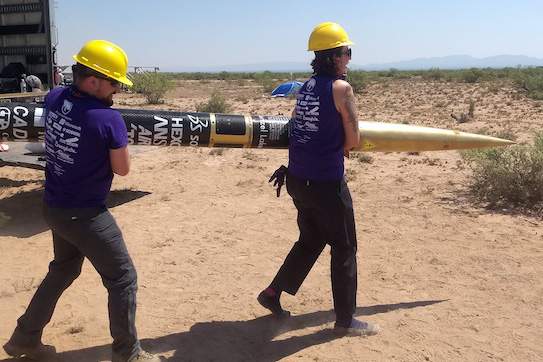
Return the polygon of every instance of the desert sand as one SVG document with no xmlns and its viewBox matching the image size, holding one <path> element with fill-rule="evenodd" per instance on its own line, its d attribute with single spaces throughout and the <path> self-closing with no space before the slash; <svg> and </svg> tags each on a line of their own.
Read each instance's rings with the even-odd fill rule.
<svg viewBox="0 0 543 362">
<path fill-rule="evenodd" d="M 296 296 L 284 295 L 281 303 L 294 314 L 289 320 L 277 321 L 257 303 L 256 296 L 270 282 L 297 237 L 296 210 L 284 188 L 279 199 L 268 180 L 274 169 L 287 162 L 287 150 L 187 148 L 149 148 L 132 155 L 132 170 L 126 177 L 116 177 L 108 204 L 121 228 L 139 274 L 137 325 L 143 348 L 173 361 L 538 361 L 543 359 L 543 241 L 542 220 L 506 210 L 489 210 L 469 197 L 467 190 L 472 173 L 456 151 L 408 153 L 369 153 L 370 158 L 352 157 L 346 161 L 346 175 L 354 202 L 358 236 L 359 287 L 357 317 L 381 325 L 381 334 L 367 338 L 335 338 L 332 330 L 334 318 L 329 271 L 330 255 L 327 247 Z M 470 84 L 395 79 L 370 85 L 356 97 L 360 119 L 430 126 L 479 133 L 511 132 L 524 142 L 543 124 L 543 102 L 530 100 L 507 81 Z M 3 256 L 0 265 L 0 343 L 5 343 L 45 274 L 53 254 L 50 232 L 41 217 L 44 172 L 22 167 L 0 166 L 0 211 L 11 218 L 0 228 L 0 245 Z M 97 273 L 87 260 L 81 275 L 60 299 L 51 323 L 45 329 L 42 342 L 55 345 L 59 354 L 52 361 L 107 361 L 111 354 L 106 292 Z M 119 94 L 116 107 L 193 111 L 197 102 L 206 101 L 215 87 L 222 90 L 236 114 L 289 115 L 294 105 L 294 99 L 270 99 L 253 81 L 180 81 L 177 88 L 167 93 L 164 104 L 149 106 L 139 94 Z M 475 119 L 460 125 L 451 115 L 467 112 L 470 100 L 475 103 Z M 0 360 L 9 357 L 1 350 Z"/>
</svg>

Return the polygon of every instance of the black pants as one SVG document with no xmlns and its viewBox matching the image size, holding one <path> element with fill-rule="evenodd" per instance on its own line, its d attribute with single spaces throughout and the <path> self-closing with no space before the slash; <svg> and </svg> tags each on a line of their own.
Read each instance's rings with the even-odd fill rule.
<svg viewBox="0 0 543 362">
<path fill-rule="evenodd" d="M 44 205 L 44 218 L 53 233 L 54 259 L 49 266 L 49 271 L 37 290 L 26 311 L 18 320 L 17 327 L 10 340 L 14 344 L 26 346 L 34 346 L 40 343 L 43 330 L 52 317 L 56 304 L 62 294 L 80 274 L 84 258 L 88 258 L 100 275 L 104 285 L 108 291 L 108 304 L 111 334 L 114 340 L 112 347 L 114 352 L 129 360 L 139 353 L 141 349 L 135 325 L 137 282 L 137 274 L 120 230 L 115 220 L 106 207 L 70 208 L 57 208 Z"/>
<path fill-rule="evenodd" d="M 309 181 L 298 178 L 289 173 L 287 177 L 287 191 L 291 196 L 298 211 L 297 220 L 300 232 L 299 238 L 292 248 L 272 283 L 272 288 L 295 295 L 327 243 L 331 246 L 331 277 L 336 320 L 340 323 L 346 323 L 350 321 L 356 309 L 357 277 L 357 265 L 356 258 L 357 244 L 352 199 L 347 184 L 345 180 L 333 181 Z"/>
</svg>

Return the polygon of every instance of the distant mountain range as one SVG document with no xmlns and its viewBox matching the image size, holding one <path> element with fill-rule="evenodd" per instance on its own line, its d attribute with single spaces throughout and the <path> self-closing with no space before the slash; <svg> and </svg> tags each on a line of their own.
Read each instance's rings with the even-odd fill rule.
<svg viewBox="0 0 543 362">
<path fill-rule="evenodd" d="M 354 64 L 350 64 L 349 68 L 353 69 L 371 71 L 395 69 L 402 70 L 425 70 L 433 68 L 446 69 L 489 68 L 494 68 L 539 66 L 543 66 L 543 59 L 518 55 L 503 55 L 481 58 L 476 58 L 466 55 L 453 55 L 444 57 L 422 58 L 388 63 L 360 65 Z M 219 72 L 223 71 L 232 72 L 260 72 L 264 71 L 281 72 L 307 72 L 311 70 L 309 63 L 299 62 L 272 62 L 268 63 L 248 64 L 203 67 L 190 67 L 186 66 L 161 68 L 161 71 L 168 72 Z"/>
<path fill-rule="evenodd" d="M 371 64 L 360 66 L 353 66 L 352 69 L 361 69 L 369 71 L 380 70 L 387 70 L 393 68 L 400 70 L 425 70 L 433 68 L 446 69 L 486 68 L 494 68 L 538 66 L 543 66 L 543 59 L 518 55 L 503 55 L 481 58 L 476 58 L 466 55 L 454 55 L 452 56 L 425 58 L 421 58 L 405 61 L 396 62 L 381 64 Z"/>
</svg>

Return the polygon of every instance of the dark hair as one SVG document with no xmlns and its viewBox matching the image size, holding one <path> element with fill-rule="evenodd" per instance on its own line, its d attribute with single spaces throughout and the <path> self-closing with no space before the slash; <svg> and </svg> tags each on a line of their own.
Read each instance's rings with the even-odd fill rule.
<svg viewBox="0 0 543 362">
<path fill-rule="evenodd" d="M 311 63 L 312 68 L 315 75 L 326 75 L 334 77 L 338 76 L 337 75 L 337 68 L 336 64 L 334 60 L 334 55 L 341 58 L 341 54 L 343 47 L 335 47 L 337 48 L 328 49 L 320 51 L 315 51 L 315 59 Z"/>
<path fill-rule="evenodd" d="M 74 80 L 77 78 L 83 78 L 83 79 L 90 76 L 94 76 L 98 78 L 106 79 L 110 79 L 107 76 L 84 65 L 80 63 L 77 63 L 72 66 L 72 69 Z"/>
</svg>

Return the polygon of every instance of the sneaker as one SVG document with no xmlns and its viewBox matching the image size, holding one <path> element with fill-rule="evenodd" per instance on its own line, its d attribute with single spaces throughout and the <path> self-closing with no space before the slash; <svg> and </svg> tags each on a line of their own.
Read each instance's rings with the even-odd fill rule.
<svg viewBox="0 0 543 362">
<path fill-rule="evenodd" d="M 279 298 L 275 298 L 269 297 L 263 290 L 259 295 L 257 299 L 260 304 L 265 308 L 271 311 L 273 316 L 279 319 L 286 318 L 290 316 L 290 312 L 283 309 L 280 304 Z"/>
<path fill-rule="evenodd" d="M 113 353 L 112 360 L 112 362 L 161 362 L 161 358 L 158 356 L 156 356 L 147 352 L 143 350 L 141 350 L 136 356 L 129 360 L 125 360 L 119 355 L 115 353 Z"/>
<path fill-rule="evenodd" d="M 36 346 L 21 346 L 8 342 L 3 347 L 6 353 L 10 356 L 18 358 L 23 356 L 30 360 L 41 360 L 56 354 L 56 349 L 53 345 L 48 345 L 40 344 Z"/>
<path fill-rule="evenodd" d="M 370 336 L 378 334 L 380 330 L 379 324 L 373 324 L 366 322 L 360 321 L 354 318 L 353 318 L 351 323 L 349 327 L 342 326 L 335 324 L 334 327 L 334 331 L 336 335 L 341 337 L 346 336 Z"/>
</svg>

